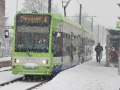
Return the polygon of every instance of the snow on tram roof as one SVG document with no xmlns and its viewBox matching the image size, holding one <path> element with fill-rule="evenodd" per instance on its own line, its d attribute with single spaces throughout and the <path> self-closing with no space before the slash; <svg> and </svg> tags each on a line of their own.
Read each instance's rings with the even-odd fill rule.
<svg viewBox="0 0 120 90">
<path fill-rule="evenodd" d="M 50 14 L 53 15 L 53 19 L 54 18 L 65 21 L 65 22 L 70 24 L 78 28 L 79 28 L 84 31 L 91 34 L 93 33 L 89 30 L 78 24 L 63 16 L 57 13 L 53 13 L 55 14 Z"/>
</svg>

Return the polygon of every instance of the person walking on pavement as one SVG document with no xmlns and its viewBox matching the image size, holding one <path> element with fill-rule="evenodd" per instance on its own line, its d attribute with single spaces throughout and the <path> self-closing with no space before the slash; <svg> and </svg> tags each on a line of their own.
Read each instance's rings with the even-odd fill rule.
<svg viewBox="0 0 120 90">
<path fill-rule="evenodd" d="M 100 44 L 99 42 L 98 44 L 95 48 L 96 54 L 97 63 L 98 61 L 100 64 L 101 58 L 101 54 L 103 53 L 101 53 L 103 50 L 103 48 Z"/>
</svg>

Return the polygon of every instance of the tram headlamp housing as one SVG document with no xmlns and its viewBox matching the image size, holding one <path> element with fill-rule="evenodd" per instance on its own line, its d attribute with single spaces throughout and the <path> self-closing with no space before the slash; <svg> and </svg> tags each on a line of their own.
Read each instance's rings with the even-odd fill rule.
<svg viewBox="0 0 120 90">
<path fill-rule="evenodd" d="M 43 60 L 42 63 L 45 64 L 46 64 L 46 60 Z"/>
</svg>

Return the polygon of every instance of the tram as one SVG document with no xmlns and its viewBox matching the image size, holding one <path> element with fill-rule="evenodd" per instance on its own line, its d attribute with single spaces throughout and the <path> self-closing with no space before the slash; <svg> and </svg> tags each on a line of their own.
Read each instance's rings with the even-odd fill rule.
<svg viewBox="0 0 120 90">
<path fill-rule="evenodd" d="M 61 15 L 56 13 L 52 14 L 48 13 L 18 13 L 15 15 L 14 22 L 14 27 L 13 25 L 14 31 L 13 42 L 12 61 L 12 74 L 31 75 L 55 75 L 62 71 L 84 62 L 88 60 L 92 59 L 93 53 L 93 45 L 94 43 L 93 36 L 92 32 L 77 24 L 73 22 L 67 18 Z"/>
</svg>

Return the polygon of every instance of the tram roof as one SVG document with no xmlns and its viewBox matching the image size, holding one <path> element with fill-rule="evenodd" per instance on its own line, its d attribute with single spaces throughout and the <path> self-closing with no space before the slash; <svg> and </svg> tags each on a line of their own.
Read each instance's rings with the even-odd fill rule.
<svg viewBox="0 0 120 90">
<path fill-rule="evenodd" d="M 63 16 L 57 13 L 53 13 L 55 14 L 50 14 L 54 17 L 53 18 L 65 21 L 65 22 L 74 26 L 81 29 L 82 30 L 91 34 L 93 33 L 89 30 L 78 24 Z"/>
</svg>

